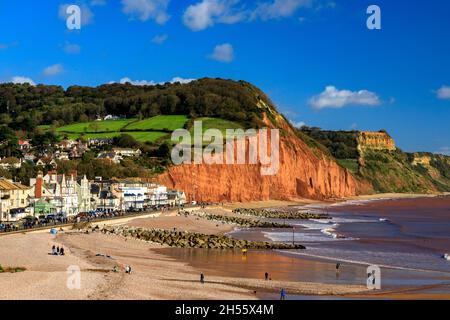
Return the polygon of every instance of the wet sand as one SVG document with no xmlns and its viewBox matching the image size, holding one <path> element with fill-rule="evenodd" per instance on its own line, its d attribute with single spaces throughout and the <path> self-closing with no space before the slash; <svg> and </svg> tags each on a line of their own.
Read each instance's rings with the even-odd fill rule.
<svg viewBox="0 0 450 320">
<path fill-rule="evenodd" d="M 206 284 L 199 283 L 199 275 L 203 268 L 196 268 L 153 250 L 162 247 L 142 241 L 98 233 L 89 234 L 74 232 L 63 233 L 56 236 L 42 233 L 12 235 L 1 238 L 4 245 L 0 251 L 0 260 L 4 266 L 19 266 L 27 268 L 24 272 L 12 274 L 0 274 L 0 283 L 3 289 L 0 293 L 0 299 L 87 299 L 91 300 L 100 299 L 116 300 L 129 299 L 221 299 L 229 300 L 244 299 L 256 299 L 255 290 L 276 293 L 284 287 L 289 294 L 340 294 L 364 292 L 365 288 L 361 286 L 324 284 L 281 280 L 265 281 L 260 278 L 225 277 L 212 275 L 205 272 Z M 74 265 L 79 266 L 81 270 L 81 290 L 71 290 L 67 288 L 67 268 Z M 52 244 L 65 246 L 66 256 L 52 256 L 48 254 Z M 131 265 L 133 271 L 131 275 L 124 274 L 125 265 Z M 120 273 L 111 272 L 115 264 L 120 268 Z M 13 254 L 10 247 L 19 248 Z M 96 254 L 108 255 L 110 258 Z"/>
</svg>

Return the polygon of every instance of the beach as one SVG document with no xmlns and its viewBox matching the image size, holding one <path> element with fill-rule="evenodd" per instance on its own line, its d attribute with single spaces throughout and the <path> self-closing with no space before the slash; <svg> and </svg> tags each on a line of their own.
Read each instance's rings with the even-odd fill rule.
<svg viewBox="0 0 450 320">
<path fill-rule="evenodd" d="M 4 267 L 20 267 L 26 269 L 19 273 L 0 273 L 0 283 L 4 289 L 0 293 L 0 299 L 63 299 L 72 300 L 87 299 L 91 300 L 102 299 L 114 300 L 133 299 L 221 299 L 229 300 L 250 299 L 277 299 L 282 288 L 286 290 L 288 297 L 294 299 L 321 297 L 329 299 L 450 299 L 448 288 L 450 276 L 443 270 L 432 270 L 425 273 L 416 268 L 384 268 L 383 275 L 388 286 L 380 292 L 369 292 L 365 284 L 365 263 L 344 262 L 338 275 L 335 269 L 335 263 L 341 257 L 323 259 L 314 254 L 318 248 L 334 245 L 341 242 L 321 242 L 306 244 L 308 250 L 298 250 L 299 255 L 288 251 L 255 250 L 243 255 L 240 251 L 232 250 L 192 249 L 173 248 L 128 237 L 97 232 L 74 231 L 68 228 L 54 236 L 46 231 L 0 236 L 0 264 Z M 237 225 L 208 220 L 197 216 L 179 216 L 176 211 L 98 223 L 99 227 L 110 224 L 149 229 L 153 228 L 221 235 L 230 234 L 234 237 L 242 236 L 269 239 L 263 232 L 281 232 L 277 230 L 253 230 L 241 231 Z M 330 202 L 307 201 L 303 202 L 273 202 L 246 204 L 231 204 L 199 210 L 215 214 L 231 215 L 231 209 L 239 207 L 266 208 L 305 206 L 316 208 L 334 204 Z M 365 211 L 362 206 L 383 208 L 387 205 L 378 201 L 366 203 L 366 199 L 356 206 L 339 203 L 332 209 L 354 215 Z M 67 287 L 68 271 L 69 266 L 77 266 L 81 271 L 81 289 L 71 289 Z M 65 247 L 66 256 L 53 256 L 49 254 L 53 245 Z M 127 265 L 132 266 L 132 274 L 126 274 L 123 270 Z M 206 282 L 200 283 L 200 273 L 204 273 Z M 264 280 L 264 272 L 269 272 L 270 280 Z M 347 241 L 344 246 L 358 247 Z M 119 272 L 112 272 L 115 266 L 119 267 Z M 411 201 L 417 197 L 406 197 Z"/>
</svg>

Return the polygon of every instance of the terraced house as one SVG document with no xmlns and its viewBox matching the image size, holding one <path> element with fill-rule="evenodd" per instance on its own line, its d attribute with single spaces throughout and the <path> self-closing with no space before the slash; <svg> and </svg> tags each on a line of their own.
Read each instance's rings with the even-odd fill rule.
<svg viewBox="0 0 450 320">
<path fill-rule="evenodd" d="M 19 220 L 29 214 L 29 199 L 31 188 L 16 182 L 2 178 L 0 178 L 0 221 L 4 222 L 7 221 L 15 221 Z"/>
<path fill-rule="evenodd" d="M 49 171 L 44 177 L 41 171 L 36 178 L 30 179 L 30 184 L 32 187 L 32 203 L 37 203 L 40 201 L 44 200 L 54 208 L 54 212 L 66 214 L 69 217 L 74 216 L 80 212 L 85 212 L 90 210 L 90 191 L 89 182 L 86 177 L 77 177 L 77 173 L 73 171 L 67 176 L 63 174 L 57 174 L 56 171 Z"/>
</svg>

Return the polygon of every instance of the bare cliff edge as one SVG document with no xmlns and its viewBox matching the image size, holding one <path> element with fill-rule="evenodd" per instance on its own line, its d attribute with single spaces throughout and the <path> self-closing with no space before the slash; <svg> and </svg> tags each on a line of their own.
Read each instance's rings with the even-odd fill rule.
<svg viewBox="0 0 450 320">
<path fill-rule="evenodd" d="M 292 129 L 285 119 L 277 113 L 272 114 L 272 121 L 263 113 L 264 121 L 269 128 L 277 126 L 280 130 L 280 166 L 277 174 L 270 176 L 263 176 L 260 172 L 260 165 L 209 165 L 205 164 L 197 165 L 182 165 L 170 167 L 167 172 L 158 177 L 160 182 L 172 188 L 184 190 L 189 199 L 194 199 L 198 201 L 218 202 L 225 201 L 238 202 L 272 200 L 293 200 L 301 198 L 319 199 L 338 198 L 356 195 L 363 186 L 345 169 L 338 165 L 334 160 L 317 149 L 311 149 L 299 138 L 295 135 Z"/>
</svg>

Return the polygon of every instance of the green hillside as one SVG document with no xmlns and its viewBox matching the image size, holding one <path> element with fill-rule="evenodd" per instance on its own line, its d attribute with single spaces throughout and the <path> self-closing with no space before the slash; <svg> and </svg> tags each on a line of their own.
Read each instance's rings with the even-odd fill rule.
<svg viewBox="0 0 450 320">
<path fill-rule="evenodd" d="M 304 127 L 298 130 L 329 150 L 330 154 L 335 158 L 337 163 L 348 170 L 357 177 L 370 182 L 376 192 L 383 193 L 395 192 L 402 193 L 408 192 L 415 193 L 426 193 L 432 191 L 436 191 L 445 192 L 450 191 L 450 157 L 428 153 L 417 153 L 416 156 L 426 156 L 430 158 L 430 163 L 424 166 L 423 165 L 414 163 L 414 154 L 405 153 L 399 149 L 394 151 L 382 150 L 359 150 L 357 139 L 358 131 L 328 131 L 315 128 Z"/>
<path fill-rule="evenodd" d="M 132 122 L 123 127 L 124 130 L 129 131 L 133 131 L 140 130 L 144 131 L 148 130 L 161 131 L 167 131 L 171 132 L 177 129 L 183 128 L 188 120 L 187 116 L 183 115 L 167 115 L 165 116 L 161 115 L 139 121 Z"/>
<path fill-rule="evenodd" d="M 131 123 L 136 121 L 136 119 L 127 119 L 123 120 L 116 120 L 96 121 L 84 122 L 80 123 L 76 123 L 56 128 L 57 133 L 87 133 L 110 132 L 115 132 L 119 131 L 127 125 Z M 49 128 L 47 125 L 47 129 Z"/>
</svg>

